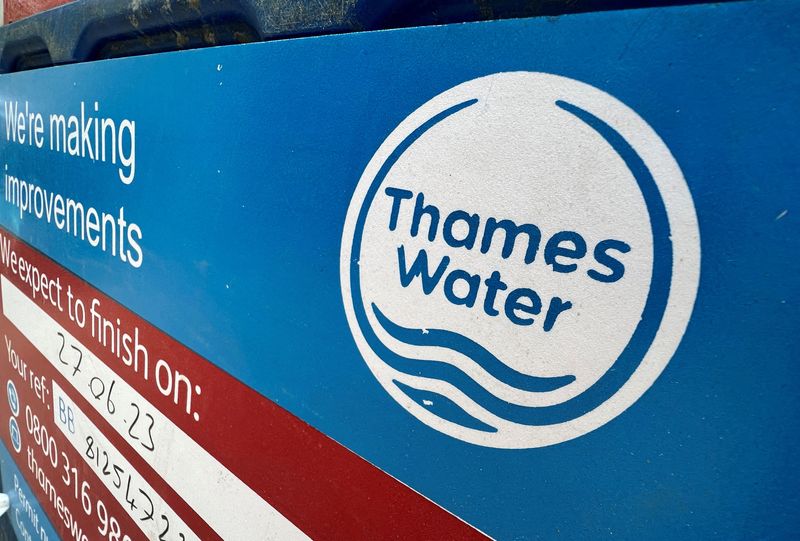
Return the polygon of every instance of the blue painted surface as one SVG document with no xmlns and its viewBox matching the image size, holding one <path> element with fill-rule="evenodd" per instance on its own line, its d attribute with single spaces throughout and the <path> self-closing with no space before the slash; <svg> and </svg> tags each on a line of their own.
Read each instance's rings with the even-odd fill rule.
<svg viewBox="0 0 800 541">
<path fill-rule="evenodd" d="M 795 389 L 800 355 L 800 234 L 797 181 L 800 176 L 800 13 L 794 1 L 770 1 L 605 13 L 324 37 L 166 54 L 63 67 L 0 77 L 0 98 L 30 100 L 38 110 L 75 112 L 81 101 L 99 101 L 102 114 L 137 121 L 137 171 L 130 187 L 119 182 L 116 167 L 0 143 L 0 155 L 13 174 L 113 213 L 120 207 L 143 229 L 144 265 L 138 270 L 27 216 L 21 223 L 12 206 L 0 202 L 0 223 L 219 366 L 383 469 L 494 537 L 507 539 L 611 537 L 625 539 L 721 538 L 793 538 L 800 527 L 796 450 L 800 440 L 800 398 Z M 510 70 L 543 71 L 571 77 L 603 89 L 633 108 L 665 141 L 683 170 L 697 209 L 702 243 L 701 281 L 694 313 L 680 348 L 657 383 L 628 411 L 591 434 L 552 447 L 510 451 L 476 447 L 433 431 L 402 410 L 377 383 L 358 352 L 344 316 L 339 283 L 341 229 L 354 186 L 379 144 L 408 114 L 435 95 L 468 79 Z"/>
<path fill-rule="evenodd" d="M 35 498 L 20 469 L 5 446 L 0 443 L 0 472 L 2 476 L 2 492 L 8 495 L 10 500 L 10 508 L 7 512 L 9 522 L 16 538 L 20 540 L 29 539 L 55 540 L 59 539 L 52 525 L 39 502 Z M 25 456 L 19 457 L 24 468 Z"/>
</svg>

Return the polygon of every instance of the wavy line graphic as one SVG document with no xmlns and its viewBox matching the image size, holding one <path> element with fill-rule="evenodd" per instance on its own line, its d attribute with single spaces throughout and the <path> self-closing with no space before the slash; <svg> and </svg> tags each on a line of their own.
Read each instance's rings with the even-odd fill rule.
<svg viewBox="0 0 800 541">
<path fill-rule="evenodd" d="M 465 427 L 489 433 L 494 433 L 498 431 L 497 428 L 481 421 L 468 413 L 452 400 L 445 395 L 448 393 L 443 393 L 426 390 L 421 390 L 396 380 L 391 381 L 402 391 L 413 400 L 438 416 Z"/>
<path fill-rule="evenodd" d="M 504 363 L 478 343 L 456 332 L 440 329 L 413 329 L 402 327 L 391 320 L 373 303 L 371 307 L 378 321 L 384 330 L 395 339 L 403 343 L 414 346 L 432 346 L 452 350 L 472 360 L 495 379 L 512 387 L 530 392 L 547 392 L 559 389 L 575 381 L 575 376 L 569 375 L 554 377 L 531 376 L 517 371 Z M 436 363 L 445 363 L 463 373 L 461 369 L 444 361 L 422 361 L 413 375 L 442 379 L 452 382 L 447 376 L 447 371 L 442 372 Z"/>
</svg>

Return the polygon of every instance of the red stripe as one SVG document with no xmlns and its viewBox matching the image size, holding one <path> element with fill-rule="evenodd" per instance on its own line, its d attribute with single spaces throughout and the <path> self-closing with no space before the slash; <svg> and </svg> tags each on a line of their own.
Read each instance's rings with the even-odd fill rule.
<svg viewBox="0 0 800 541">
<path fill-rule="evenodd" d="M 78 297 L 88 300 L 95 296 L 100 302 L 100 311 L 108 320 L 119 318 L 125 330 L 139 329 L 139 340 L 147 345 L 151 366 L 160 357 L 203 389 L 195 401 L 201 421 L 197 422 L 156 390 L 152 380 L 146 381 L 93 339 L 90 324 L 81 330 L 69 317 L 38 298 L 36 302 L 89 349 L 212 455 L 280 512 L 314 539 L 487 539 L 481 533 L 234 378 L 98 291 L 84 281 L 18 239 L 12 248 L 50 277 L 60 277 L 65 292 L 69 285 Z M 143 463 L 123 444 L 119 448 L 136 467 Z M 155 487 L 164 485 L 160 480 L 153 482 L 151 470 L 140 471 Z M 17 276 L 8 276 L 23 291 L 30 290 Z M 182 502 L 174 507 L 177 511 L 185 508 Z M 191 527 L 191 517 L 183 517 Z"/>
</svg>

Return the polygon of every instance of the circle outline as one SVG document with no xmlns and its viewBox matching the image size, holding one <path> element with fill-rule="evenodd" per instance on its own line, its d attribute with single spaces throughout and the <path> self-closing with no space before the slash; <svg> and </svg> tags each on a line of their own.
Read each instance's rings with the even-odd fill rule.
<svg viewBox="0 0 800 541">
<path fill-rule="evenodd" d="M 342 293 L 349 324 L 363 357 L 383 387 L 406 409 L 416 417 L 433 428 L 463 440 L 484 446 L 511 448 L 528 448 L 555 444 L 577 437 L 597 428 L 620 414 L 641 397 L 667 365 L 683 335 L 694 304 L 699 276 L 700 249 L 696 215 L 691 197 L 680 169 L 665 144 L 646 122 L 623 103 L 603 91 L 584 83 L 556 75 L 537 72 L 498 73 L 467 81 L 439 94 L 414 111 L 394 129 L 375 153 L 361 176 L 349 207 L 342 239 L 341 270 Z M 677 254 L 671 238 L 673 218 L 660 174 L 654 174 L 648 158 L 652 161 L 653 153 L 648 156 L 642 155 L 635 143 L 631 141 L 607 119 L 602 119 L 580 107 L 560 99 L 567 107 L 559 105 L 565 111 L 571 106 L 597 120 L 619 136 L 620 140 L 629 147 L 640 161 L 651 178 L 656 200 L 662 205 L 666 226 L 667 262 L 661 265 L 667 265 L 666 294 L 651 336 L 644 347 L 644 351 L 629 374 L 597 403 L 576 416 L 552 423 L 537 425 L 555 427 L 566 424 L 586 416 L 610 402 L 622 392 L 640 370 L 662 334 L 668 309 L 673 307 L 673 289 L 678 262 L 685 265 L 682 279 L 689 285 L 682 292 L 684 297 L 689 297 L 688 308 L 672 318 L 677 318 L 677 340 L 665 351 L 658 351 L 663 360 L 650 382 L 633 391 L 634 396 L 614 412 L 591 427 L 578 430 L 568 430 L 561 436 L 538 442 L 493 442 L 477 437 L 463 437 L 433 424 L 418 414 L 420 407 L 399 390 L 395 392 L 374 369 L 371 357 L 375 356 L 379 362 L 388 364 L 369 339 L 366 333 L 375 333 L 363 314 L 364 322 L 356 309 L 359 302 L 363 306 L 360 291 L 358 255 L 363 224 L 379 187 L 399 157 L 394 155 L 400 150 L 400 156 L 423 134 L 418 132 L 435 119 L 445 115 L 441 120 L 479 101 L 475 99 L 463 101 L 432 115 L 427 113 L 426 122 L 419 122 L 416 117 L 433 102 L 460 87 L 483 79 L 515 74 L 564 80 L 573 85 L 580 85 L 591 94 L 600 94 L 630 120 L 640 128 L 645 127 L 643 139 L 650 139 L 649 143 L 656 143 L 655 153 L 658 158 L 661 173 L 667 169 L 672 190 L 666 190 L 667 195 L 675 193 L 675 185 L 684 190 L 683 197 L 682 230 L 695 233 L 682 248 L 682 254 Z M 559 407 L 585 396 L 600 380 L 578 396 L 561 403 L 537 409 Z M 655 245 L 655 232 L 653 232 L 654 241 L 653 254 L 653 274 L 656 274 L 656 254 L 663 255 Z M 464 428 L 459 425 L 430 413 L 440 421 Z M 648 203 L 648 213 L 652 222 L 652 208 Z M 378 338 L 374 338 L 383 348 L 388 349 Z M 405 133 L 398 145 L 393 142 Z M 641 180 L 637 177 L 637 184 L 642 191 Z M 407 125 L 412 119 L 416 121 L 413 126 Z M 638 325 L 629 343 L 639 330 Z M 648 300 L 653 291 L 652 282 Z M 600 379 L 604 378 L 611 371 L 607 371 Z M 402 148 L 408 139 L 413 140 Z M 354 214 L 357 218 L 353 224 Z"/>
</svg>

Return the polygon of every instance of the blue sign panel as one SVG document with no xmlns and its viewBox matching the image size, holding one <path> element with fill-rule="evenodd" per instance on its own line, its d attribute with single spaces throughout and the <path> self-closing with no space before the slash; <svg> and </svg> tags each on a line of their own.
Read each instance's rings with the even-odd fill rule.
<svg viewBox="0 0 800 541">
<path fill-rule="evenodd" d="M 134 510 L 113 477 L 104 478 L 101 449 L 186 538 L 278 539 L 423 535 L 413 527 L 459 518 L 443 527 L 455 538 L 791 538 L 800 526 L 794 449 L 800 444 L 800 402 L 791 384 L 800 377 L 800 13 L 792 1 L 745 2 L 526 19 L 299 39 L 96 62 L 0 76 L 4 197 L 0 205 L 3 315 L 10 381 L 8 410 L 36 399 L 55 445 L 76 452 L 74 461 L 92 488 L 86 520 L 109 532 L 111 515 L 129 539 L 161 533 L 157 512 Z M 366 530 L 367 501 L 406 493 L 382 511 L 379 530 Z M 137 433 L 121 410 L 131 404 L 150 432 Z M 209 490 L 231 495 L 229 512 L 202 498 Z M 11 347 L 46 379 L 22 374 Z M 288 493 L 320 494 L 318 512 Z M 17 425 L 17 441 L 40 439 L 40 430 Z M 155 355 L 155 342 L 190 364 Z M 189 456 L 205 469 L 178 475 Z M 341 523 L 324 518 L 323 506 L 335 506 Z M 48 436 L 36 451 L 47 469 Z"/>
</svg>

